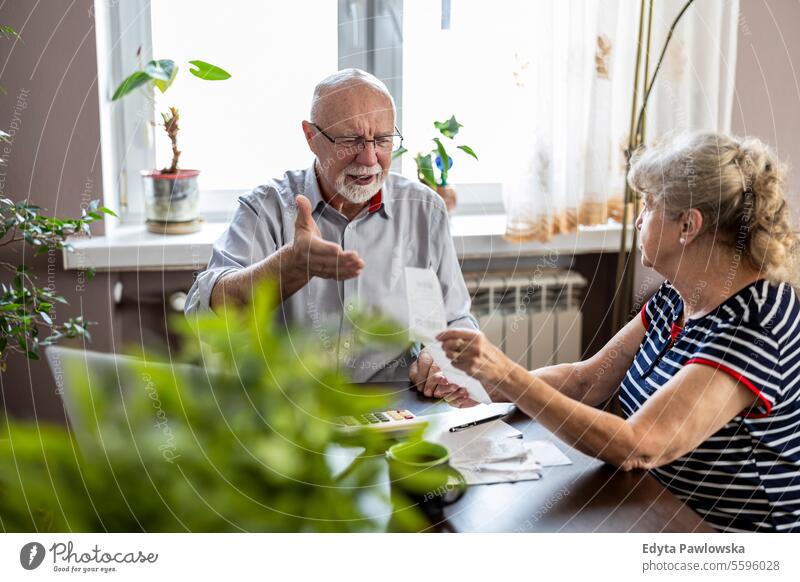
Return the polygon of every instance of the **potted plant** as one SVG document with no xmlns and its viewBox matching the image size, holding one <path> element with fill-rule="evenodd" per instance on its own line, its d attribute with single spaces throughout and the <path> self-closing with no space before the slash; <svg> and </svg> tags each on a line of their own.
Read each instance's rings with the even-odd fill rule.
<svg viewBox="0 0 800 582">
<path fill-rule="evenodd" d="M 179 168 L 180 151 L 177 144 L 180 116 L 177 108 L 170 106 L 167 112 L 162 112 L 160 123 L 171 142 L 172 158 L 170 165 L 160 170 L 154 169 L 141 171 L 144 184 L 146 219 L 148 230 L 161 234 L 181 234 L 198 231 L 202 223 L 198 213 L 199 190 L 198 185 L 199 170 Z M 157 88 L 161 93 L 165 93 L 175 79 L 179 68 L 172 59 L 152 60 L 129 76 L 121 83 L 112 96 L 112 101 L 117 101 L 137 88 L 147 86 L 151 93 Z M 221 68 L 200 60 L 192 60 L 189 72 L 197 78 L 208 81 L 219 81 L 228 79 L 231 75 Z"/>
<path fill-rule="evenodd" d="M 415 158 L 419 180 L 426 184 L 443 198 L 449 212 L 453 211 L 456 205 L 457 197 L 455 190 L 448 182 L 449 171 L 453 164 L 453 159 L 449 155 L 442 140 L 439 136 L 432 138 L 436 148 L 426 154 L 418 153 Z M 443 137 L 453 140 L 463 126 L 452 115 L 447 121 L 434 121 L 434 126 Z M 478 161 L 477 156 L 471 147 L 462 144 L 456 147 Z M 407 149 L 401 148 L 394 154 L 395 158 L 405 153 Z M 437 179 L 434 164 L 438 170 L 439 178 Z"/>
</svg>

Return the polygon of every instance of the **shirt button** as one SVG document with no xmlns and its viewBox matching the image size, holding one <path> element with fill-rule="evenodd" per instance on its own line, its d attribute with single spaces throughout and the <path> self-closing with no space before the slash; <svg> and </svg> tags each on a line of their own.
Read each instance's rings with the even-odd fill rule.
<svg viewBox="0 0 800 582">
<path fill-rule="evenodd" d="M 354 309 L 354 305 L 351 303 L 347 305 L 347 310 L 348 312 L 352 312 Z"/>
<path fill-rule="evenodd" d="M 350 342 L 351 341 L 348 340 L 344 341 L 343 346 L 345 349 L 349 349 L 350 347 Z"/>
</svg>

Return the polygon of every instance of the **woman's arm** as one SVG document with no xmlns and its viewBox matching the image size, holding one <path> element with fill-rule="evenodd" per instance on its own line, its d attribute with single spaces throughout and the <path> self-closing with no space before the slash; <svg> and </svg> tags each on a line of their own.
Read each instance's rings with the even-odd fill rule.
<svg viewBox="0 0 800 582">
<path fill-rule="evenodd" d="M 748 388 L 730 376 L 714 368 L 695 364 L 686 366 L 651 397 L 642 408 L 627 420 L 594 408 L 569 397 L 510 361 L 494 367 L 488 362 L 506 357 L 480 333 L 450 330 L 440 336 L 455 366 L 481 380 L 489 391 L 516 403 L 518 407 L 570 445 L 585 453 L 596 457 L 624 470 L 657 467 L 668 463 L 691 451 L 756 401 L 756 397 Z M 496 368 L 505 369 L 505 374 L 491 376 Z"/>
<path fill-rule="evenodd" d="M 755 403 L 756 397 L 749 389 L 730 376 L 714 368 L 695 364 L 685 367 L 652 396 L 643 407 L 627 420 L 580 403 L 560 393 L 540 380 L 529 380 L 518 371 L 498 387 L 503 394 L 564 441 L 585 453 L 599 458 L 624 470 L 639 468 L 648 469 L 667 464 L 693 450 L 742 411 Z"/>
<path fill-rule="evenodd" d="M 637 316 L 622 328 L 605 346 L 589 359 L 571 364 L 562 364 L 540 368 L 529 372 L 532 376 L 545 382 L 566 396 L 593 406 L 599 405 L 613 395 L 620 385 L 634 359 L 646 331 L 640 317 Z"/>
<path fill-rule="evenodd" d="M 570 398 L 595 406 L 601 404 L 615 393 L 632 363 L 646 331 L 640 317 L 635 317 L 622 329 L 595 355 L 584 361 L 568 364 L 560 364 L 541 368 L 528 372 L 531 377 L 540 379 Z M 492 346 L 494 352 L 486 361 L 477 365 L 483 377 L 504 377 L 510 374 L 513 367 L 517 366 L 498 349 Z M 478 404 L 470 399 L 465 389 L 461 388 L 452 393 L 443 396 L 454 406 L 466 406 Z M 444 341 L 451 340 L 451 346 L 456 344 L 459 337 L 465 346 L 471 343 L 474 335 L 462 335 L 448 332 L 441 333 L 438 339 Z M 507 400 L 502 394 L 496 393 L 494 399 Z"/>
</svg>

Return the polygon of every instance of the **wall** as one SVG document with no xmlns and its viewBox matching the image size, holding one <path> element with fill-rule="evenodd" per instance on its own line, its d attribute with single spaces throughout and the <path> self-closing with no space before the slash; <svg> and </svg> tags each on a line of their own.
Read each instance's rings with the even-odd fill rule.
<svg viewBox="0 0 800 582">
<path fill-rule="evenodd" d="M 3 195 L 14 200 L 26 199 L 58 215 L 79 215 L 81 206 L 96 198 L 102 198 L 96 77 L 96 54 L 91 0 L 49 0 L 45 2 L 3 2 L 0 11 L 0 23 L 11 26 L 21 34 L 22 41 L 0 38 L 0 82 L 6 93 L 0 95 L 0 128 L 14 131 L 6 166 L 1 168 Z M 116 276 L 101 273 L 89 283 L 81 273 L 63 271 L 60 252 L 33 261 L 19 254 L 19 248 L 5 247 L 0 260 L 25 262 L 32 267 L 42 286 L 53 285 L 69 300 L 71 305 L 58 308 L 57 317 L 82 314 L 86 319 L 98 322 L 91 329 L 95 349 L 113 348 L 113 305 L 109 294 Z M 6 373 L 0 375 L 0 387 L 5 408 L 13 414 L 56 419 L 64 419 L 55 384 L 44 361 L 31 362 L 21 357 L 11 357 Z M 102 233 L 102 224 L 94 232 Z M 11 278 L 3 272 L 3 281 Z"/>
<path fill-rule="evenodd" d="M 800 196 L 797 191 L 800 186 L 800 126 L 800 36 L 796 33 L 800 22 L 800 2 L 793 0 L 742 0 L 740 4 L 736 90 L 733 113 L 732 128 L 735 134 L 757 136 L 774 147 L 781 159 L 788 163 L 790 168 L 788 184 L 795 226 L 800 230 Z"/>
</svg>

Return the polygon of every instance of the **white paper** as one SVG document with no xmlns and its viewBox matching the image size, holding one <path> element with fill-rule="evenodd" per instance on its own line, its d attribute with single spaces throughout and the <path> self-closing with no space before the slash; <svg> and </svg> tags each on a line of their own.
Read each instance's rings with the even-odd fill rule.
<svg viewBox="0 0 800 582">
<path fill-rule="evenodd" d="M 511 438 L 480 437 L 467 443 L 459 449 L 451 448 L 451 464 L 456 465 L 471 465 L 504 461 L 515 459 L 518 461 L 523 460 L 527 457 L 528 453 L 521 439 Z"/>
<path fill-rule="evenodd" d="M 525 442 L 525 446 L 529 455 L 545 467 L 569 465 L 573 462 L 555 445 L 549 441 L 540 440 L 540 441 Z"/>
<path fill-rule="evenodd" d="M 483 471 L 479 471 L 468 469 L 458 468 L 468 485 L 487 485 L 499 483 L 503 483 L 523 481 L 538 480 L 542 477 L 540 471 L 511 471 L 507 472 Z"/>
<path fill-rule="evenodd" d="M 422 342 L 426 344 L 435 343 L 435 336 L 447 328 L 446 315 L 441 287 L 438 278 L 433 270 L 410 267 L 405 267 L 406 281 L 406 295 L 409 312 L 409 332 L 412 340 Z"/>
<path fill-rule="evenodd" d="M 490 403 L 491 400 L 480 382 L 454 367 L 445 354 L 440 342 L 435 341 L 436 335 L 447 329 L 447 323 L 442 292 L 438 278 L 433 270 L 410 267 L 405 267 L 406 291 L 409 314 L 409 333 L 412 340 L 423 342 L 426 349 L 449 382 L 465 388 L 472 399 L 480 403 Z"/>
</svg>

